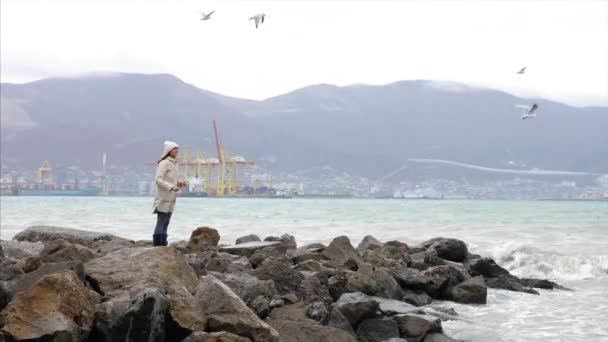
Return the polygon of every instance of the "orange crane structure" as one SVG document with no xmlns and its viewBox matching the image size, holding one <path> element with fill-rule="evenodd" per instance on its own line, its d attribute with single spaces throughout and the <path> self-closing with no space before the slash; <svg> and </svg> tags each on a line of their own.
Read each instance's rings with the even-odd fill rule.
<svg viewBox="0 0 608 342">
<path fill-rule="evenodd" d="M 213 128 L 217 158 L 210 157 L 204 158 L 202 151 L 190 151 L 184 148 L 180 153 L 181 157 L 178 163 L 181 167 L 181 172 L 183 177 L 201 181 L 202 188 L 208 193 L 217 197 L 230 196 L 237 194 L 240 186 L 238 176 L 239 168 L 255 165 L 254 161 L 249 161 L 240 156 L 227 153 L 222 145 L 217 124 L 213 119 Z"/>
</svg>

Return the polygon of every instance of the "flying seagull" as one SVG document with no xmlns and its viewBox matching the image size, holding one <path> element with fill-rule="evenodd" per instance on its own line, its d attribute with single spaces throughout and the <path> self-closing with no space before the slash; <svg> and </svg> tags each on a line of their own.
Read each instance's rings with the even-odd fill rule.
<svg viewBox="0 0 608 342">
<path fill-rule="evenodd" d="M 517 72 L 517 74 L 525 74 L 525 71 L 527 67 L 523 67 L 522 69 Z"/>
<path fill-rule="evenodd" d="M 264 13 L 260 13 L 260 14 L 255 15 L 249 18 L 249 20 L 254 20 L 255 22 L 256 30 L 260 24 L 263 23 L 264 23 L 265 14 Z"/>
<path fill-rule="evenodd" d="M 538 109 L 538 105 L 535 103 L 530 106 L 524 105 L 516 105 L 516 107 L 524 109 L 521 118 L 522 120 L 529 119 L 536 117 L 536 110 Z"/>
<path fill-rule="evenodd" d="M 201 15 L 201 19 L 199 19 L 205 21 L 211 19 L 211 15 L 216 11 L 210 11 L 212 12 L 205 14 L 207 13 L 201 12 L 200 11 Z"/>
</svg>

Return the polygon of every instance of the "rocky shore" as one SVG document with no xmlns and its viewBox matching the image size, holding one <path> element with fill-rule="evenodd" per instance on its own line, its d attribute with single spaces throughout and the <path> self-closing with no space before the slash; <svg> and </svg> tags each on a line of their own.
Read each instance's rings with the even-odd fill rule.
<svg viewBox="0 0 608 342">
<path fill-rule="evenodd" d="M 261 238 L 255 235 L 242 236 L 229 246 L 218 245 L 221 235 L 214 228 L 200 227 L 193 231 L 190 240 L 174 243 L 167 247 L 151 247 L 151 241 L 132 241 L 112 235 L 57 227 L 34 226 L 16 235 L 12 241 L 0 241 L 0 341 L 128 341 L 243 342 L 247 341 L 316 342 L 442 342 L 457 341 L 443 333 L 442 321 L 460 319 L 455 311 L 431 304 L 435 300 L 445 300 L 474 305 L 486 305 L 488 287 L 539 295 L 535 288 L 568 290 L 545 279 L 519 279 L 490 259 L 471 253 L 463 241 L 450 238 L 436 238 L 415 246 L 398 241 L 381 242 L 368 235 L 355 247 L 346 235 L 334 238 L 329 245 L 316 244 L 298 246 L 293 236 L 286 235 Z"/>
</svg>

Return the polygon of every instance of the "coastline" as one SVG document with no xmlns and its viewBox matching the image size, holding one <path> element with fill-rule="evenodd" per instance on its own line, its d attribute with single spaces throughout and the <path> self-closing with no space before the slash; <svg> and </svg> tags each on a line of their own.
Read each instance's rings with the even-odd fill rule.
<svg viewBox="0 0 608 342">
<path fill-rule="evenodd" d="M 169 336 L 179 336 L 178 340 L 203 341 L 215 334 L 229 341 L 296 341 L 301 330 L 307 331 L 307 341 L 380 341 L 376 336 L 397 341 L 456 341 L 443 334 L 442 322 L 459 321 L 458 312 L 431 305 L 435 301 L 450 301 L 474 306 L 486 305 L 488 288 L 498 288 L 538 296 L 538 287 L 555 291 L 569 291 L 560 285 L 544 279 L 524 279 L 516 277 L 489 258 L 470 253 L 464 241 L 446 238 L 431 239 L 415 246 L 399 241 L 381 242 L 368 235 L 355 248 L 347 236 L 334 237 L 330 243 L 299 246 L 291 235 L 260 237 L 251 234 L 238 238 L 235 245 L 219 246 L 220 234 L 214 229 L 203 226 L 194 230 L 189 241 L 176 242 L 167 247 L 150 247 L 150 241 L 133 241 L 109 234 L 53 227 L 30 227 L 17 235 L 12 243 L 3 242 L 5 258 L 2 262 L 3 277 L 4 292 L 9 300 L 0 317 L 0 330 L 7 334 L 16 334 L 35 320 L 12 320 L 10 316 L 31 318 L 32 312 L 23 309 L 22 297 L 27 294 L 32 310 L 38 301 L 49 297 L 45 282 L 67 282 L 79 290 L 81 302 L 69 304 L 89 313 L 88 319 L 54 311 L 45 314 L 60 315 L 72 323 L 60 329 L 47 325 L 44 333 L 29 339 L 68 333 L 75 341 L 100 341 L 121 340 L 131 333 L 118 328 L 126 316 L 136 320 L 160 341 L 173 341 Z M 146 311 L 144 303 L 153 304 L 153 312 Z M 82 280 L 80 287 L 73 285 L 75 277 Z M 215 301 L 223 303 L 218 308 Z"/>
</svg>

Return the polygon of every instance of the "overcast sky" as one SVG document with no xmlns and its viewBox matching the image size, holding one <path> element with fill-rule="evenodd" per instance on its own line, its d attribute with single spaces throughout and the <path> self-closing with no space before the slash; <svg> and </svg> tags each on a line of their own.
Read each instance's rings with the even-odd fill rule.
<svg viewBox="0 0 608 342">
<path fill-rule="evenodd" d="M 94 71 L 112 71 L 172 74 L 201 88 L 232 96 L 260 99 L 286 92 L 302 86 L 318 83 L 345 85 L 358 83 L 383 84 L 399 80 L 424 79 L 455 81 L 505 90 L 521 96 L 539 96 L 577 105 L 608 105 L 608 1 L 368 1 L 204 1 L 123 1 L 1 0 L 0 16 L 1 81 L 19 83 L 51 76 L 71 75 Z M 257 31 L 248 17 L 259 12 L 267 13 L 266 21 Z M 199 11 L 216 10 L 212 20 L 204 22 L 199 20 Z M 529 73 L 522 77 L 516 74 L 516 70 L 527 65 Z"/>
</svg>

